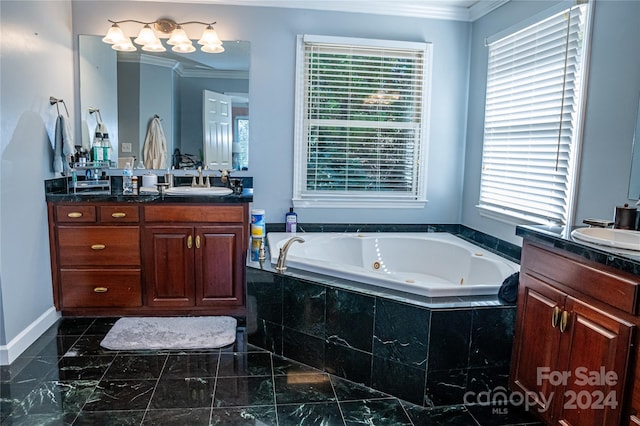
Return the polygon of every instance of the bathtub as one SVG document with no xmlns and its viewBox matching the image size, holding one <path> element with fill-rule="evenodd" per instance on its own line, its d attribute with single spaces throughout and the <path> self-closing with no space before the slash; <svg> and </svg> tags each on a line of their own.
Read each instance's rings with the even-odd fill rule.
<svg viewBox="0 0 640 426">
<path fill-rule="evenodd" d="M 504 279 L 519 270 L 519 265 L 448 233 L 268 233 L 267 238 L 273 266 L 277 263 L 280 248 L 293 236 L 304 237 L 305 243 L 295 242 L 289 246 L 286 265 L 288 269 L 298 269 L 367 284 L 377 287 L 432 297 L 455 296 L 496 295 Z"/>
</svg>

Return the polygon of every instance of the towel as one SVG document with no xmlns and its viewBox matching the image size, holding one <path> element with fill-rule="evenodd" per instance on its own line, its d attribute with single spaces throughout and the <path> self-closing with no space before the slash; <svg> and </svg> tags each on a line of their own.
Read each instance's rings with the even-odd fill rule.
<svg viewBox="0 0 640 426">
<path fill-rule="evenodd" d="M 53 164 L 54 173 L 62 173 L 69 170 L 69 164 L 67 158 L 68 157 L 73 155 L 75 149 L 73 139 L 71 135 L 71 131 L 69 126 L 69 122 L 63 115 L 59 115 L 56 121 L 55 130 L 54 155 Z"/>
<path fill-rule="evenodd" d="M 517 299 L 519 280 L 519 274 L 520 273 L 516 272 L 504 280 L 499 290 L 498 295 L 499 300 L 505 303 L 515 303 Z"/>
<path fill-rule="evenodd" d="M 143 147 L 144 166 L 148 169 L 165 169 L 166 141 L 160 120 L 156 115 L 149 124 Z"/>
</svg>

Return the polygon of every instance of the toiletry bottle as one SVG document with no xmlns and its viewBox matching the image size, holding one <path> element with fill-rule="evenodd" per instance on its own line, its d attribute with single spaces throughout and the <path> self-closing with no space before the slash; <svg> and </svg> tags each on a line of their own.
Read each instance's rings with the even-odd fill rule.
<svg viewBox="0 0 640 426">
<path fill-rule="evenodd" d="M 132 180 L 133 172 L 132 167 L 130 162 L 127 162 L 124 169 L 123 170 L 123 194 L 132 194 L 133 192 L 133 184 Z"/>
<path fill-rule="evenodd" d="M 97 131 L 92 146 L 92 161 L 96 163 L 101 163 L 104 159 L 104 151 L 102 145 L 102 135 Z"/>
<path fill-rule="evenodd" d="M 286 231 L 287 232 L 296 233 L 297 229 L 297 214 L 293 211 L 293 207 L 290 207 L 290 211 L 285 215 Z"/>
<path fill-rule="evenodd" d="M 111 145 L 109 139 L 108 133 L 104 133 L 102 139 L 103 161 L 108 162 L 110 162 L 111 158 Z"/>
</svg>

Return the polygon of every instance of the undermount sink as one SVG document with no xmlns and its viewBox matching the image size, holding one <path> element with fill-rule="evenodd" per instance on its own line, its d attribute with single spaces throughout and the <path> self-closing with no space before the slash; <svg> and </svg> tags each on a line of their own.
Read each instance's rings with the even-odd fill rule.
<svg viewBox="0 0 640 426">
<path fill-rule="evenodd" d="M 183 186 L 179 187 L 174 187 L 166 188 L 163 192 L 167 195 L 197 196 L 222 196 L 231 194 L 233 192 L 231 189 L 223 187 L 194 187 Z"/>
<path fill-rule="evenodd" d="M 608 247 L 615 249 L 619 249 L 636 251 L 640 251 L 640 231 L 606 228 L 579 228 L 572 231 L 571 236 L 577 240 Z"/>
</svg>

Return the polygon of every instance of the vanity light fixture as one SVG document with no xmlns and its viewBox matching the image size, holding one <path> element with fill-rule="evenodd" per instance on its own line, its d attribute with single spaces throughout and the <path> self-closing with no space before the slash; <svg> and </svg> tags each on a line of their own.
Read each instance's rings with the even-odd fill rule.
<svg viewBox="0 0 640 426">
<path fill-rule="evenodd" d="M 144 25 L 133 42 L 142 46 L 142 50 L 153 52 L 162 52 L 167 51 L 159 38 L 169 38 L 167 44 L 172 46 L 172 51 L 180 53 L 190 53 L 196 50 L 184 29 L 182 25 L 197 24 L 206 26 L 198 43 L 204 53 L 219 53 L 224 52 L 223 44 L 213 27 L 216 22 L 210 23 L 191 21 L 178 23 L 170 19 L 163 18 L 152 22 L 145 22 L 134 20 L 123 20 L 119 21 L 107 20 L 112 24 L 102 41 L 112 45 L 113 50 L 129 52 L 137 50 L 130 38 L 126 36 L 118 24 L 132 22 Z"/>
</svg>

